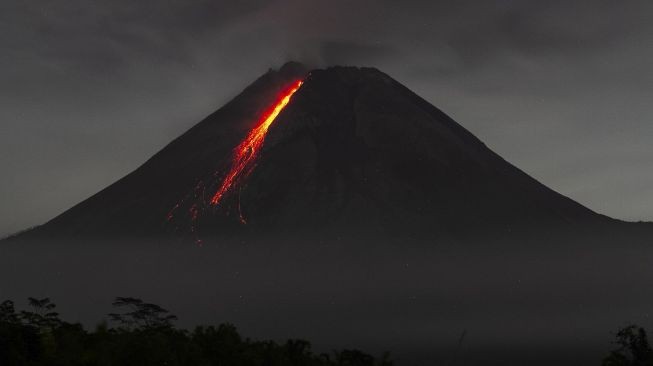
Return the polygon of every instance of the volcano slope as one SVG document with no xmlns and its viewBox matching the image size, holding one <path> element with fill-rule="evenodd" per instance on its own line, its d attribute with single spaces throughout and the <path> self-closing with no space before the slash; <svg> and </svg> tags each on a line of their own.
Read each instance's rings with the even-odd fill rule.
<svg viewBox="0 0 653 366">
<path fill-rule="evenodd" d="M 266 237 L 284 235 L 323 235 L 329 237 L 367 237 L 371 235 L 426 238 L 460 238 L 472 236 L 508 237 L 536 232 L 580 232 L 620 226 L 617 221 L 598 214 L 547 188 L 501 158 L 470 133 L 442 112 L 385 74 L 374 68 L 338 67 L 309 71 L 300 64 L 288 63 L 279 70 L 266 73 L 230 102 L 171 143 L 132 173 L 42 226 L 22 235 L 26 237 L 71 238 L 150 237 L 186 236 L 205 239 L 247 235 Z M 258 126 L 282 93 L 297 80 L 304 81 L 264 134 L 257 151 L 238 145 Z M 252 158 L 221 195 L 219 205 L 212 201 L 234 167 L 238 147 Z"/>
</svg>

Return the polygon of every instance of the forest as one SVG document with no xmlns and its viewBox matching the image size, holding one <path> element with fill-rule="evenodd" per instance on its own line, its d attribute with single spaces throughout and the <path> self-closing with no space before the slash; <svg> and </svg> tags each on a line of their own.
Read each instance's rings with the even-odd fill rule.
<svg viewBox="0 0 653 366">
<path fill-rule="evenodd" d="M 191 331 L 175 327 L 176 316 L 160 306 L 133 297 L 117 297 L 112 304 L 116 311 L 98 324 L 93 331 L 88 331 L 80 323 L 70 323 L 61 319 L 54 303 L 48 298 L 28 298 L 29 310 L 16 311 L 14 302 L 8 299 L 0 304 L 0 365 L 23 366 L 102 366 L 124 365 L 145 366 L 153 365 L 186 366 L 238 365 L 249 366 L 388 366 L 394 365 L 387 352 L 378 358 L 355 349 L 336 350 L 329 353 L 313 353 L 310 342 L 299 339 L 290 339 L 283 343 L 272 341 L 257 341 L 242 337 L 233 324 L 221 324 L 217 326 L 198 326 Z M 602 366 L 653 366 L 653 351 L 644 328 L 630 324 L 615 333 L 615 348 L 602 360 Z"/>
<path fill-rule="evenodd" d="M 177 318 L 161 306 L 130 297 L 117 297 L 113 303 L 116 312 L 107 315 L 107 319 L 99 323 L 93 331 L 88 331 L 80 323 L 70 323 L 61 319 L 54 303 L 48 298 L 28 298 L 28 310 L 17 311 L 13 301 L 8 300 L 0 303 L 0 365 L 23 366 L 93 366 L 131 366 L 167 365 L 172 366 L 247 365 L 268 366 L 301 365 L 314 366 L 392 366 L 388 352 L 377 358 L 355 349 L 348 349 L 323 353 L 314 353 L 309 342 L 294 338 L 283 343 L 272 341 L 256 341 L 241 337 L 234 325 L 199 326 L 191 331 L 177 328 L 173 325 Z"/>
</svg>

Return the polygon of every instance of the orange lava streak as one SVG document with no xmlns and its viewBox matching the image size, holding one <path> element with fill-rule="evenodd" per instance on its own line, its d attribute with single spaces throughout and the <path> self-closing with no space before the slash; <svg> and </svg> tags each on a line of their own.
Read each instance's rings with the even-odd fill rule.
<svg viewBox="0 0 653 366">
<path fill-rule="evenodd" d="M 301 86 L 304 81 L 298 80 L 282 93 L 278 100 L 270 110 L 262 116 L 261 121 L 235 149 L 232 166 L 221 185 L 210 201 L 211 205 L 218 205 L 223 197 L 241 177 L 248 174 L 251 170 L 255 158 L 259 152 L 269 128 L 279 114 L 289 102 L 292 96 Z"/>
</svg>

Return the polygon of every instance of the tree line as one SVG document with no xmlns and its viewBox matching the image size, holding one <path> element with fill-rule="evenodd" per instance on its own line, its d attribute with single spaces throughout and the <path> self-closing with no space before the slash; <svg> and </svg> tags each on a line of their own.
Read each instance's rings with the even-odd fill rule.
<svg viewBox="0 0 653 366">
<path fill-rule="evenodd" d="M 178 318 L 158 305 L 130 297 L 117 297 L 112 304 L 118 312 L 108 314 L 109 321 L 103 321 L 92 331 L 87 331 L 80 323 L 70 323 L 61 319 L 54 303 L 48 298 L 28 298 L 29 310 L 16 311 L 13 301 L 8 300 L 0 303 L 0 365 L 23 366 L 141 366 L 159 365 L 178 366 L 234 366 L 392 366 L 388 352 L 377 358 L 355 349 L 348 349 L 318 354 L 311 352 L 311 343 L 300 339 L 292 339 L 282 343 L 271 341 L 254 341 L 241 336 L 234 325 L 200 326 L 191 331 L 176 328 L 173 323 Z M 602 366 L 653 366 L 653 351 L 644 328 L 630 324 L 615 333 L 615 348 L 603 359 Z"/>
<path fill-rule="evenodd" d="M 282 343 L 271 341 L 255 341 L 242 337 L 232 324 L 221 324 L 217 326 L 199 326 L 191 331 L 176 328 L 173 323 L 177 318 L 159 305 L 148 303 L 136 298 L 118 296 L 113 303 L 116 312 L 108 314 L 109 321 L 103 321 L 90 332 L 78 323 L 70 323 L 61 319 L 54 303 L 48 298 L 28 298 L 29 310 L 17 311 L 13 302 L 9 300 L 0 303 L 0 365 L 25 366 L 146 366 L 153 365 L 184 366 L 240 365 L 245 366 L 279 366 L 294 365 L 317 366 L 392 366 L 388 353 L 378 358 L 357 350 L 348 349 L 318 354 L 311 351 L 311 344 L 304 340 L 292 339 Z"/>
</svg>

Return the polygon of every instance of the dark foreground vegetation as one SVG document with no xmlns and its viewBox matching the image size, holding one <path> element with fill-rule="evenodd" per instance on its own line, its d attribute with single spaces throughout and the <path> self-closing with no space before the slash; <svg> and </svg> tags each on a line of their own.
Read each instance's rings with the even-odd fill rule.
<svg viewBox="0 0 653 366">
<path fill-rule="evenodd" d="M 53 303 L 47 298 L 41 299 L 29 298 L 29 311 L 16 311 L 13 301 L 5 301 L 0 304 L 0 365 L 22 366 L 93 365 L 103 366 L 120 365 L 146 366 L 151 365 L 224 365 L 263 366 L 286 365 L 329 366 L 333 365 L 352 366 L 392 366 L 387 353 L 380 360 L 357 350 L 334 351 L 330 354 L 316 354 L 311 352 L 310 343 L 303 340 L 289 340 L 282 344 L 271 341 L 254 341 L 242 338 L 233 325 L 201 326 L 189 331 L 175 328 L 172 323 L 177 318 L 158 305 L 146 303 L 136 298 L 117 298 L 113 304 L 119 311 L 108 315 L 109 322 L 104 321 L 93 331 L 87 331 L 79 324 L 68 323 L 60 319 Z"/>
<path fill-rule="evenodd" d="M 211 365 L 274 366 L 296 365 L 309 366 L 391 366 L 392 362 L 387 353 L 378 359 L 358 350 L 346 350 L 317 354 L 312 352 L 310 343 L 303 340 L 289 340 L 282 344 L 272 341 L 255 341 L 241 337 L 233 325 L 200 326 L 191 331 L 176 328 L 173 323 L 177 318 L 159 305 L 146 303 L 139 299 L 118 297 L 112 304 L 119 312 L 108 314 L 108 321 L 103 321 L 92 331 L 87 331 L 81 324 L 64 322 L 55 310 L 56 305 L 47 298 L 41 299 L 29 298 L 29 310 L 17 311 L 13 302 L 8 300 L 0 303 L 0 366 L 75 366 L 79 365 L 118 366 L 178 365 L 207 366 Z M 602 366 L 653 366 L 653 351 L 645 329 L 631 324 L 615 333 L 615 348 L 602 362 Z"/>
<path fill-rule="evenodd" d="M 603 360 L 603 366 L 653 366 L 653 350 L 649 342 L 646 330 L 635 325 L 630 325 L 619 330 L 616 334 L 616 339 L 615 344 L 618 348 L 614 350 Z"/>
</svg>

